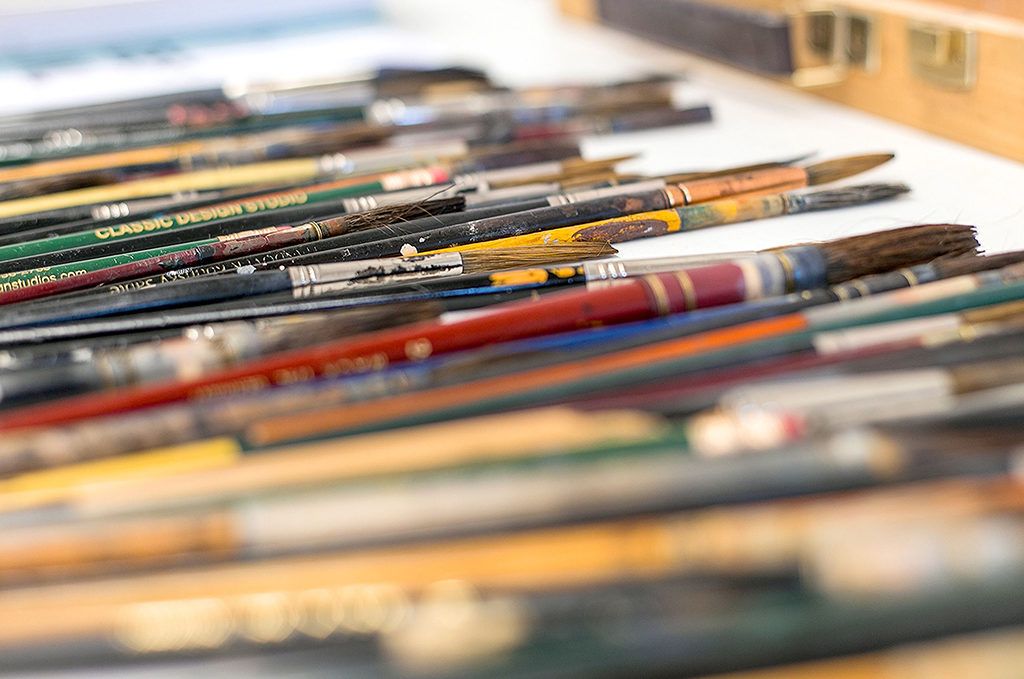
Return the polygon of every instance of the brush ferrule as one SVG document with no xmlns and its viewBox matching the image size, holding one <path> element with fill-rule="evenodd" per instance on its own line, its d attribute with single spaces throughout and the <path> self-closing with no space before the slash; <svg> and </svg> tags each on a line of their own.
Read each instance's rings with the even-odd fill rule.
<svg viewBox="0 0 1024 679">
<path fill-rule="evenodd" d="M 343 199 L 342 206 L 346 213 L 353 213 L 366 211 L 380 207 L 380 205 L 375 197 L 370 195 Z"/>
<path fill-rule="evenodd" d="M 781 261 L 772 255 L 763 255 L 754 258 L 737 260 L 733 263 L 742 271 L 744 286 L 744 296 L 746 300 L 761 299 L 783 295 L 787 290 L 787 272 Z"/>
<path fill-rule="evenodd" d="M 304 296 L 303 291 L 315 284 L 319 281 L 319 267 L 316 265 L 304 265 L 300 266 L 294 266 L 287 269 L 290 281 L 296 297 L 300 297 Z"/>
<path fill-rule="evenodd" d="M 784 213 L 789 214 L 794 214 L 804 212 L 809 210 L 808 202 L 804 196 L 800 194 L 787 193 L 782 195 L 783 203 Z"/>
<path fill-rule="evenodd" d="M 823 252 L 815 246 L 796 246 L 773 253 L 769 256 L 776 258 L 785 271 L 788 291 L 808 290 L 821 288 L 827 285 L 828 265 Z"/>
<path fill-rule="evenodd" d="M 319 169 L 321 174 L 343 174 L 350 173 L 355 169 L 345 154 L 341 153 L 322 155 L 319 162 Z"/>
</svg>

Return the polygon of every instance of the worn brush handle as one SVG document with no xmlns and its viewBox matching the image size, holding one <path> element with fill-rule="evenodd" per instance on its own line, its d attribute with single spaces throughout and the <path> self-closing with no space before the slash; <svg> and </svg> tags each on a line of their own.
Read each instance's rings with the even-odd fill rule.
<svg viewBox="0 0 1024 679">
<path fill-rule="evenodd" d="M 666 212 L 648 215 L 637 215 L 635 220 L 612 220 L 578 230 L 569 238 L 573 241 L 618 243 L 644 238 L 660 236 L 680 231 L 689 231 L 728 224 L 780 216 L 786 213 L 786 204 L 784 196 L 774 193 L 768 195 L 739 197 L 679 208 L 674 217 Z"/>
<path fill-rule="evenodd" d="M 458 251 L 578 242 L 602 242 L 617 243 L 721 225 L 784 215 L 787 209 L 785 197 L 775 192 L 765 195 L 750 195 L 674 209 L 660 209 L 578 225 L 552 229 L 504 238 L 437 249 L 430 252 Z"/>
</svg>

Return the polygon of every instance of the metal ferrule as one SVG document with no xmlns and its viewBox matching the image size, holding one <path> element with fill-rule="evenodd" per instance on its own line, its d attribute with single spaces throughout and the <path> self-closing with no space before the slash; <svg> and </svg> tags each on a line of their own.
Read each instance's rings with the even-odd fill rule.
<svg viewBox="0 0 1024 679">
<path fill-rule="evenodd" d="M 775 252 L 769 255 L 777 259 L 786 272 L 787 291 L 810 290 L 827 286 L 827 264 L 823 252 L 815 246 L 795 246 Z"/>
<path fill-rule="evenodd" d="M 323 174 L 348 174 L 354 172 L 354 167 L 349 161 L 346 155 L 342 153 L 322 155 L 319 161 L 319 171 Z"/>
<path fill-rule="evenodd" d="M 736 264 L 743 272 L 746 300 L 769 298 L 787 293 L 787 271 L 782 262 L 773 255 L 761 255 L 754 258 L 737 261 Z"/>
<path fill-rule="evenodd" d="M 342 206 L 346 213 L 353 213 L 367 211 L 376 208 L 380 206 L 377 200 L 374 196 L 361 196 L 357 197 L 343 199 Z"/>
<path fill-rule="evenodd" d="M 131 210 L 129 205 L 124 202 L 119 202 L 110 204 L 98 206 L 91 210 L 91 214 L 92 218 L 97 220 L 126 217 L 130 214 Z"/>
<path fill-rule="evenodd" d="M 306 296 L 305 291 L 320 280 L 318 265 L 302 265 L 296 266 L 288 267 L 287 271 L 296 297 L 302 297 Z"/>
<path fill-rule="evenodd" d="M 712 254 L 630 260 L 615 259 L 591 260 L 582 264 L 588 287 L 598 287 L 628 278 L 650 274 L 671 272 L 693 267 L 709 265 L 726 261 L 740 260 L 757 256 L 756 252 L 743 251 Z"/>
</svg>

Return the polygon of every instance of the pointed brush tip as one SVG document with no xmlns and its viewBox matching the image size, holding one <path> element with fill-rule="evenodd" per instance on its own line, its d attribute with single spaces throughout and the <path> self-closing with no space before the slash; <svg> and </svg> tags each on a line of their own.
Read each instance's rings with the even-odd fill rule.
<svg viewBox="0 0 1024 679">
<path fill-rule="evenodd" d="M 885 153 L 865 154 L 832 159 L 809 165 L 804 168 L 808 176 L 808 183 L 813 186 L 833 182 L 871 170 L 895 158 L 895 153 Z"/>
</svg>

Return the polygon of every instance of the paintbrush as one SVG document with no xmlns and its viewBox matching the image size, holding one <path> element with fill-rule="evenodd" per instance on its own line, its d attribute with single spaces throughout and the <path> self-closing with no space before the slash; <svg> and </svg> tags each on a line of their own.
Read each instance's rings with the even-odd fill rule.
<svg viewBox="0 0 1024 679">
<path fill-rule="evenodd" d="M 257 376 L 290 375 L 297 369 L 312 379 L 339 360 L 365 359 L 368 353 L 389 362 L 465 349 L 491 343 L 591 326 L 596 323 L 614 324 L 800 290 L 818 288 L 855 277 L 931 260 L 940 255 L 975 251 L 977 244 L 971 227 L 928 225 L 847 238 L 812 246 L 800 246 L 765 255 L 744 264 L 723 263 L 672 274 L 657 274 L 606 289 L 566 293 L 533 302 L 512 304 L 495 313 L 442 326 L 425 324 L 387 334 L 367 335 L 365 339 L 324 345 L 313 351 L 290 354 L 198 380 L 131 390 L 76 403 L 72 409 L 69 399 L 48 412 L 45 406 L 34 412 L 29 408 L 10 412 L 0 420 L 0 428 L 67 421 L 119 409 L 127 409 L 198 396 L 214 385 L 230 384 Z"/>
<path fill-rule="evenodd" d="M 646 82 L 641 86 L 602 88 L 570 88 L 559 93 L 524 90 L 516 93 L 471 91 L 450 93 L 439 98 L 439 92 L 433 92 L 428 99 L 418 98 L 407 100 L 390 98 L 355 107 L 311 106 L 306 94 L 295 108 L 285 107 L 271 115 L 261 115 L 258 120 L 209 120 L 201 106 L 195 120 L 204 120 L 201 139 L 188 129 L 186 123 L 192 117 L 189 108 L 174 107 L 174 124 L 151 127 L 83 131 L 82 120 L 75 124 L 80 133 L 76 143 L 77 149 L 116 146 L 121 148 L 180 140 L 179 145 L 202 143 L 200 158 L 212 154 L 220 136 L 230 134 L 232 139 L 249 132 L 292 126 L 341 121 L 347 134 L 358 138 L 391 135 L 409 136 L 410 132 L 445 130 L 465 119 L 482 118 L 479 106 L 500 106 L 483 118 L 496 118 L 517 124 L 587 120 L 595 116 L 600 120 L 615 113 L 626 114 L 636 109 L 645 110 L 656 106 L 665 108 L 668 103 L 667 84 Z M 599 89 L 603 90 L 600 96 L 592 96 Z M 260 107 L 265 106 L 268 100 L 260 100 Z M 222 114 L 231 112 L 221 106 Z M 518 99 L 523 94 L 529 101 Z M 268 101 L 276 102 L 276 95 Z"/>
<path fill-rule="evenodd" d="M 891 194 L 881 187 L 891 186 L 896 193 L 907 189 L 896 189 L 897 185 L 872 185 L 873 191 L 865 188 L 859 195 L 853 188 L 843 195 L 838 192 L 809 194 L 803 200 L 792 194 L 782 194 L 761 199 L 740 199 L 735 202 L 713 203 L 681 214 L 668 209 L 731 194 L 772 188 L 780 185 L 774 169 L 761 172 L 691 181 L 686 183 L 662 185 L 659 179 L 641 181 L 638 186 L 644 188 L 626 196 L 644 202 L 640 206 L 620 209 L 620 216 L 662 210 L 667 212 L 652 215 L 669 221 L 664 231 L 680 230 L 682 214 L 689 216 L 687 228 L 698 228 L 703 225 L 730 223 L 725 216 L 728 210 L 734 215 L 733 221 L 840 207 L 887 197 Z M 462 230 L 450 229 L 421 232 L 406 243 L 399 244 L 395 251 L 408 244 L 420 251 L 519 236 L 580 224 L 591 226 L 588 221 L 615 219 L 594 211 L 584 214 L 568 214 L 553 207 L 525 211 L 520 214 L 473 224 Z M 826 169 L 809 173 L 801 168 L 787 168 L 806 180 L 813 174 L 816 180 L 833 181 L 843 176 L 851 176 L 885 162 L 892 157 L 888 153 L 835 160 L 822 164 Z M 378 245 L 373 253 L 359 251 L 358 257 L 387 256 L 392 250 L 393 239 Z M 541 236 L 526 241 L 520 244 L 540 242 Z M 783 188 L 804 185 L 783 183 Z M 605 191 L 603 196 L 612 197 L 615 193 Z M 665 207 L 647 207 L 658 204 Z"/>
</svg>

